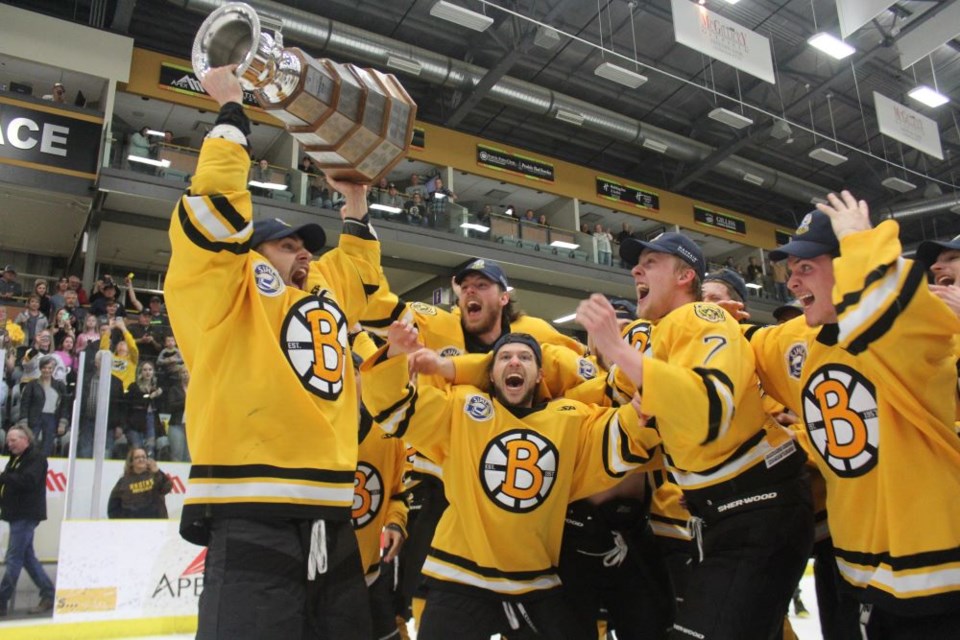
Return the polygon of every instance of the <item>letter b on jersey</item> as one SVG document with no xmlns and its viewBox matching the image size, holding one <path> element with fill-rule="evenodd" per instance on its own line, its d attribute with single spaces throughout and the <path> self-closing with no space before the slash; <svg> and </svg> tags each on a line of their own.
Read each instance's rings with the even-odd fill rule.
<svg viewBox="0 0 960 640">
<path fill-rule="evenodd" d="M 512 430 L 495 437 L 487 446 L 483 454 L 479 471 L 482 485 L 488 497 L 498 506 L 508 511 L 521 513 L 533 510 L 547 498 L 555 481 L 559 458 L 555 445 L 540 434 L 524 430 Z"/>
<path fill-rule="evenodd" d="M 878 410 L 874 385 L 858 372 L 844 365 L 831 364 L 820 368 L 809 379 L 803 394 L 804 418 L 812 443 L 824 460 L 835 473 L 842 477 L 855 477 L 865 474 L 877 464 L 879 437 Z"/>
</svg>

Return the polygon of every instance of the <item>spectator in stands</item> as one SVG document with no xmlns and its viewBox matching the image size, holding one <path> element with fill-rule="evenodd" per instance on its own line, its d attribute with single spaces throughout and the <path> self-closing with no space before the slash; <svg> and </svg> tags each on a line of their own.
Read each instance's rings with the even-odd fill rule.
<svg viewBox="0 0 960 640">
<path fill-rule="evenodd" d="M 118 313 L 120 306 L 116 300 L 112 300 L 106 303 L 106 313 L 99 317 L 101 322 L 111 323 L 119 318 Z"/>
<path fill-rule="evenodd" d="M 749 257 L 745 275 L 746 281 L 752 283 L 761 284 L 761 278 L 763 274 L 762 266 L 759 264 L 756 257 Z"/>
<path fill-rule="evenodd" d="M 477 219 L 479 223 L 486 226 L 490 225 L 491 216 L 494 214 L 493 209 L 491 205 L 485 204 L 482 209 L 477 215 Z"/>
<path fill-rule="evenodd" d="M 544 226 L 549 226 L 547 216 L 546 214 L 540 214 L 540 215 L 537 220 L 537 224 Z"/>
<path fill-rule="evenodd" d="M 185 401 L 189 380 L 189 373 L 185 366 L 181 365 L 175 368 L 171 381 L 166 385 L 160 384 L 164 390 L 164 410 L 169 416 L 166 429 L 170 448 L 170 457 L 171 461 L 186 462 L 191 461 L 186 441 L 184 419 Z"/>
<path fill-rule="evenodd" d="M 156 461 L 142 448 L 132 447 L 127 454 L 123 475 L 117 482 L 110 495 L 108 503 L 108 518 L 113 519 L 168 519 L 165 497 L 173 488 L 171 480 L 158 466 Z"/>
<path fill-rule="evenodd" d="M 591 234 L 591 231 L 588 223 L 581 223 L 580 228 L 580 232 L 586 234 Z"/>
<path fill-rule="evenodd" d="M 770 261 L 769 263 L 775 290 L 776 298 L 781 302 L 787 302 L 791 297 L 787 285 L 788 276 L 787 263 L 784 259 L 780 261 Z"/>
<path fill-rule="evenodd" d="M 169 327 L 169 319 L 165 312 L 164 312 L 162 299 L 156 295 L 152 295 L 148 303 L 150 314 L 150 324 L 156 326 L 162 327 L 165 329 Z"/>
<path fill-rule="evenodd" d="M 156 147 L 149 141 L 147 132 L 149 127 L 144 126 L 138 131 L 136 131 L 131 134 L 128 147 L 128 156 L 148 158 L 152 156 Z M 130 168 L 136 171 L 154 174 L 154 169 L 152 165 L 134 161 L 130 163 Z"/>
<path fill-rule="evenodd" d="M 80 421 L 78 432 L 77 457 L 92 458 L 98 396 L 99 374 L 102 362 L 111 362 L 112 356 L 99 353 L 97 342 L 90 342 L 86 348 L 87 362 L 82 393 Z M 119 442 L 125 443 L 122 425 L 124 421 L 122 398 L 124 394 L 122 383 L 119 378 L 110 374 L 110 384 L 106 449 L 105 454 L 109 457 L 122 457 L 113 454 Z"/>
<path fill-rule="evenodd" d="M 272 182 L 272 173 L 267 158 L 261 158 L 255 166 L 251 170 L 249 181 L 264 183 L 268 183 Z M 253 195 L 264 196 L 269 195 L 269 190 L 262 187 L 251 186 L 250 190 Z"/>
<path fill-rule="evenodd" d="M 89 298 L 87 292 L 83 289 L 80 277 L 72 274 L 68 276 L 68 288 L 76 293 L 79 305 L 87 305 L 89 302 Z"/>
<path fill-rule="evenodd" d="M 162 388 L 166 389 L 174 384 L 174 382 L 179 380 L 179 369 L 185 365 L 180 351 L 177 346 L 175 337 L 171 334 L 167 334 L 164 339 L 163 349 L 159 353 L 156 361 L 157 371 L 158 383 Z"/>
<path fill-rule="evenodd" d="M 51 101 L 56 103 L 63 104 L 66 102 L 66 94 L 64 85 L 57 81 L 53 86 L 50 94 L 44 94 L 42 97 L 43 100 Z"/>
<path fill-rule="evenodd" d="M 137 345 L 140 355 L 141 361 L 155 361 L 163 347 L 162 340 L 162 329 L 158 326 L 151 325 L 151 312 L 149 308 L 144 308 L 139 312 L 137 323 L 131 326 L 129 330 Z"/>
<path fill-rule="evenodd" d="M 612 266 L 612 235 L 603 228 L 602 224 L 597 223 L 594 228 L 593 236 L 596 238 L 597 245 L 598 259 L 599 264 L 607 266 Z"/>
<path fill-rule="evenodd" d="M 121 308 L 124 308 L 128 306 L 139 312 L 144 309 L 144 305 L 138 300 L 133 284 L 132 273 L 124 277 L 124 292 L 117 297 L 117 298 Z"/>
<path fill-rule="evenodd" d="M 444 187 L 442 179 L 439 176 L 434 179 L 434 189 L 427 202 L 428 206 L 428 218 L 429 226 L 437 228 L 445 229 L 449 227 L 449 223 L 447 209 L 447 202 L 456 202 L 457 196 L 453 191 Z"/>
<path fill-rule="evenodd" d="M 12 265 L 6 265 L 0 280 L 0 299 L 20 298 L 23 294 L 22 285 L 18 282 L 16 268 Z"/>
<path fill-rule="evenodd" d="M 159 399 L 163 393 L 156 380 L 154 364 L 150 362 L 142 362 L 139 367 L 135 382 L 128 387 L 124 396 L 126 420 L 126 426 L 125 435 L 130 446 L 145 448 L 152 458 L 155 452 L 157 433 L 156 425 L 159 403 Z"/>
<path fill-rule="evenodd" d="M 536 215 L 533 209 L 528 208 L 525 212 L 522 221 L 530 223 L 536 223 Z"/>
<path fill-rule="evenodd" d="M 62 309 L 55 314 L 49 327 L 51 331 L 55 348 L 59 348 L 64 339 L 69 336 L 75 338 L 76 332 L 74 328 L 73 319 L 68 310 Z"/>
<path fill-rule="evenodd" d="M 115 314 L 118 317 L 125 317 L 125 311 L 119 303 L 118 290 L 116 285 L 111 276 L 105 275 L 102 281 L 98 281 L 99 296 L 95 290 L 94 298 L 90 306 L 90 311 L 99 316 L 109 316 L 107 309 L 109 303 L 114 302 L 118 304 Z"/>
<path fill-rule="evenodd" d="M 34 341 L 30 347 L 26 349 L 21 360 L 22 374 L 20 378 L 20 386 L 21 390 L 28 383 L 40 377 L 40 361 L 43 356 L 52 355 L 53 351 L 53 347 L 52 336 L 49 330 L 43 329 L 37 333 Z"/>
<path fill-rule="evenodd" d="M 386 206 L 397 208 L 401 211 L 397 213 L 387 212 L 382 212 L 384 218 L 396 220 L 401 217 L 405 203 L 396 186 L 394 183 L 389 183 L 386 190 L 379 194 L 379 204 Z"/>
<path fill-rule="evenodd" d="M 67 334 L 63 338 L 58 347 L 51 356 L 57 359 L 57 361 L 53 376 L 55 380 L 62 382 L 68 386 L 68 390 L 75 385 L 75 373 L 77 366 L 77 357 L 75 351 L 75 340 L 72 334 Z"/>
<path fill-rule="evenodd" d="M 63 276 L 59 278 L 56 291 L 50 297 L 51 306 L 54 311 L 63 307 L 65 303 L 64 293 L 68 290 L 69 284 L 67 277 Z"/>
<path fill-rule="evenodd" d="M 419 193 L 424 200 L 425 200 L 428 194 L 425 186 L 420 183 L 420 177 L 417 173 L 410 176 L 411 184 L 406 188 L 405 193 L 409 196 L 412 201 L 414 194 Z"/>
<path fill-rule="evenodd" d="M 8 602 L 14 594 L 21 570 L 25 568 L 28 574 L 40 591 L 40 603 L 29 613 L 46 613 L 53 609 L 55 588 L 34 552 L 34 532 L 39 522 L 46 520 L 46 491 L 47 459 L 35 448 L 33 433 L 26 426 L 14 426 L 6 434 L 6 445 L 11 457 L 0 477 L 0 517 L 9 523 L 9 537 L 5 560 L 6 569 L 0 584 L 0 617 L 8 614 Z"/>
<path fill-rule="evenodd" d="M 411 199 L 405 203 L 404 212 L 404 217 L 403 221 L 409 224 L 427 226 L 427 210 L 420 192 L 414 192 Z"/>
<path fill-rule="evenodd" d="M 66 386 L 63 382 L 52 378 L 58 361 L 54 356 L 50 355 L 39 358 L 39 378 L 28 383 L 23 388 L 20 401 L 20 412 L 21 418 L 39 438 L 42 452 L 45 457 L 49 457 L 54 453 L 55 437 L 64 435 L 69 421 L 69 414 L 71 405 Z"/>
<path fill-rule="evenodd" d="M 742 273 L 742 270 L 735 264 L 732 256 L 729 256 L 724 262 L 724 268 L 730 269 L 739 273 Z"/>
<path fill-rule="evenodd" d="M 76 291 L 69 289 L 64 292 L 64 304 L 61 310 L 70 313 L 70 323 L 75 332 L 80 332 L 85 324 L 85 321 L 88 315 L 95 315 L 90 313 L 85 309 L 79 306 L 78 296 Z"/>
<path fill-rule="evenodd" d="M 102 333 L 99 349 L 112 351 L 114 355 L 112 365 L 112 374 L 120 379 L 124 389 L 128 389 L 135 381 L 137 366 L 139 359 L 139 350 L 133 337 L 127 329 L 122 318 L 115 318 L 110 325 L 110 331 Z"/>
<path fill-rule="evenodd" d="M 48 327 L 49 322 L 46 316 L 40 312 L 40 300 L 37 295 L 31 294 L 28 298 L 26 308 L 16 316 L 15 323 L 23 328 L 27 342 L 32 342 L 38 333 Z"/>
<path fill-rule="evenodd" d="M 617 255 L 619 255 L 619 246 L 628 238 L 633 237 L 633 231 L 631 225 L 628 223 L 622 223 L 621 231 L 614 237 L 614 239 L 617 245 Z M 620 268 L 630 268 L 630 266 L 620 257 Z"/>
<path fill-rule="evenodd" d="M 82 332 L 76 336 L 76 342 L 75 349 L 78 354 L 86 348 L 89 343 L 98 343 L 101 336 L 98 325 L 98 317 L 92 314 L 88 314 L 84 321 Z"/>
<path fill-rule="evenodd" d="M 382 177 L 376 186 L 370 188 L 368 192 L 367 199 L 369 204 L 377 203 L 381 203 L 381 197 L 386 195 L 388 191 L 388 182 L 386 177 Z"/>
<path fill-rule="evenodd" d="M 48 294 L 48 283 L 46 279 L 38 278 L 35 281 L 33 294 L 39 297 L 40 303 L 40 312 L 49 319 L 51 316 L 51 300 Z"/>
</svg>

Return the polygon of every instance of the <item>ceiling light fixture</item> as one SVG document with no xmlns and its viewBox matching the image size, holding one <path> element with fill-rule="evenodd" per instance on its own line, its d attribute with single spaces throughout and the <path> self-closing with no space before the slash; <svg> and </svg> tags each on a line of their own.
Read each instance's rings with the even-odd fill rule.
<svg viewBox="0 0 960 640">
<path fill-rule="evenodd" d="M 475 223 L 465 222 L 460 225 L 460 228 L 477 231 L 483 233 L 490 231 L 490 227 Z"/>
<path fill-rule="evenodd" d="M 558 108 L 555 114 L 556 119 L 577 126 L 582 126 L 585 116 L 581 113 L 567 110 L 562 108 Z"/>
<path fill-rule="evenodd" d="M 460 26 L 468 28 L 480 32 L 484 31 L 492 25 L 494 20 L 486 15 L 479 13 L 473 11 L 444 0 L 440 0 L 431 7 L 430 12 L 432 16 L 446 20 Z"/>
<path fill-rule="evenodd" d="M 816 205 L 820 204 L 824 204 L 825 205 L 829 203 L 826 199 L 819 197 L 812 197 L 810 200 L 810 204 Z"/>
<path fill-rule="evenodd" d="M 708 116 L 712 119 L 736 129 L 741 129 L 750 125 L 754 122 L 751 118 L 745 116 L 721 107 L 718 107 L 709 112 Z"/>
<path fill-rule="evenodd" d="M 369 205 L 369 209 L 378 210 L 383 211 L 389 213 L 398 213 L 402 212 L 402 209 L 398 207 L 395 207 L 378 203 L 374 203 Z"/>
<path fill-rule="evenodd" d="M 278 191 L 282 191 L 287 189 L 287 185 L 283 184 L 268 182 L 262 182 L 254 180 L 251 180 L 247 182 L 249 186 L 265 189 Z"/>
<path fill-rule="evenodd" d="M 811 150 L 808 154 L 808 157 L 832 166 L 837 166 L 847 161 L 848 157 L 836 152 L 820 147 Z"/>
<path fill-rule="evenodd" d="M 669 147 L 667 144 L 651 138 L 644 138 L 642 145 L 643 147 L 659 153 L 666 153 Z"/>
<path fill-rule="evenodd" d="M 405 72 L 412 75 L 419 76 L 422 69 L 422 65 L 420 62 L 392 54 L 387 57 L 386 66 L 389 68 Z"/>
<path fill-rule="evenodd" d="M 648 78 L 645 76 L 610 62 L 603 62 L 595 68 L 595 75 L 628 87 L 635 89 L 647 82 Z"/>
<path fill-rule="evenodd" d="M 932 108 L 937 108 L 949 102 L 949 98 L 930 87 L 926 85 L 920 85 L 908 92 L 908 96 L 921 103 Z"/>
<path fill-rule="evenodd" d="M 554 318 L 553 323 L 560 324 L 568 322 L 576 318 L 576 313 L 572 313 L 555 319 Z"/>
<path fill-rule="evenodd" d="M 550 246 L 556 248 L 574 250 L 579 248 L 581 246 L 579 244 L 571 243 L 563 241 L 555 240 L 550 243 Z"/>
<path fill-rule="evenodd" d="M 162 160 L 157 160 L 141 156 L 132 155 L 128 155 L 127 160 L 131 162 L 146 164 L 153 166 L 165 168 L 170 167 L 170 161 L 166 159 Z"/>
<path fill-rule="evenodd" d="M 165 137 L 165 132 L 157 130 L 149 129 L 146 132 L 148 136 Z"/>
<path fill-rule="evenodd" d="M 808 44 L 838 60 L 842 60 L 856 52 L 855 48 L 832 35 L 825 32 L 820 32 L 808 39 Z"/>
<path fill-rule="evenodd" d="M 881 184 L 891 190 L 903 193 L 911 191 L 917 188 L 918 186 L 906 180 L 895 177 L 889 177 L 881 181 Z"/>
<path fill-rule="evenodd" d="M 552 49 L 560 43 L 560 36 L 556 30 L 543 26 L 538 26 L 534 40 L 534 44 L 539 47 L 548 50 Z"/>
<path fill-rule="evenodd" d="M 762 186 L 764 183 L 764 179 L 760 176 L 750 173 L 744 173 L 742 177 L 743 181 L 758 186 Z"/>
</svg>

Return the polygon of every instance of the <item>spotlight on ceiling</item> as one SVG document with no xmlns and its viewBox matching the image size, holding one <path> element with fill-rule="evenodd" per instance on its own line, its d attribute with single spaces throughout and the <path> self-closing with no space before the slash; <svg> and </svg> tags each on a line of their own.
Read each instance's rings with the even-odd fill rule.
<svg viewBox="0 0 960 640">
<path fill-rule="evenodd" d="M 838 60 L 841 60 L 855 53 L 856 49 L 843 41 L 828 33 L 821 32 L 808 39 L 808 44 Z"/>
<path fill-rule="evenodd" d="M 921 103 L 932 108 L 937 108 L 949 102 L 949 98 L 930 87 L 925 85 L 920 85 L 908 92 L 908 96 Z"/>
</svg>

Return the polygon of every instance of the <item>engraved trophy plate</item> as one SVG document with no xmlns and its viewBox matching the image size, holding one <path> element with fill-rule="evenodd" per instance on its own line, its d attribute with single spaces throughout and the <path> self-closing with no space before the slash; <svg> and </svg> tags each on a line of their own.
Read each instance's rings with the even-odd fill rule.
<svg viewBox="0 0 960 640">
<path fill-rule="evenodd" d="M 260 14 L 243 2 L 226 3 L 209 15 L 201 26 L 193 43 L 192 62 L 197 76 L 202 79 L 211 68 L 232 64 L 238 64 L 237 74 L 243 87 L 254 93 L 261 107 L 279 120 L 326 173 L 334 178 L 372 184 L 384 177 L 405 155 L 412 139 L 416 105 L 394 76 L 324 59 L 314 59 L 298 48 L 283 48 L 280 20 Z M 262 27 L 273 28 L 273 34 L 262 31 Z"/>
</svg>

